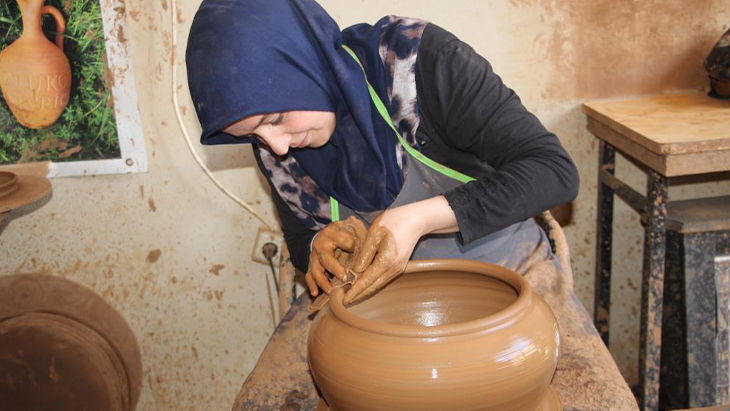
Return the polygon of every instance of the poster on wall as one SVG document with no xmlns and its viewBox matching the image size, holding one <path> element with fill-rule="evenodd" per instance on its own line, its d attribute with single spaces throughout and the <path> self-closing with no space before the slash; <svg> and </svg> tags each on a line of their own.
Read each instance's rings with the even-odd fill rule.
<svg viewBox="0 0 730 411">
<path fill-rule="evenodd" d="M 50 176 L 122 173 L 146 171 L 147 166 L 134 82 L 127 47 L 125 9 L 122 0 L 6 0 L 0 3 L 0 135 L 0 165 L 52 161 Z"/>
</svg>

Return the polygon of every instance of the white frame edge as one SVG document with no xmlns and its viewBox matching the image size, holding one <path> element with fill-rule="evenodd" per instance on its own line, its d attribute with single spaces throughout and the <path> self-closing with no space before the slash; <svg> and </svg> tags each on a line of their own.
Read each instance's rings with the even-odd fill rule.
<svg viewBox="0 0 730 411">
<path fill-rule="evenodd" d="M 126 38 L 126 13 L 124 0 L 99 0 L 104 29 L 105 43 L 109 69 L 114 80 L 111 92 L 114 104 L 117 133 L 119 140 L 121 158 L 70 162 L 51 163 L 47 177 L 61 177 L 91 175 L 120 174 L 148 172 L 148 162 L 136 91 L 136 85 Z"/>
</svg>

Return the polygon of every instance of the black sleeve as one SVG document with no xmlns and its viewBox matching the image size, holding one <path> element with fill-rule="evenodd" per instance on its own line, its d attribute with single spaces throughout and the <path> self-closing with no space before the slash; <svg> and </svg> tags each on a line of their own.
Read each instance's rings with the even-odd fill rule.
<svg viewBox="0 0 730 411">
<path fill-rule="evenodd" d="M 571 201 L 577 196 L 579 185 L 578 171 L 555 135 L 547 131 L 537 118 L 524 107 L 515 92 L 508 88 L 493 71 L 491 65 L 468 45 L 446 31 L 431 24 L 425 30 L 419 52 L 416 73 L 419 104 L 422 126 L 418 129 L 427 135 L 425 140 L 440 140 L 442 149 L 429 148 L 429 142 L 423 148 L 424 154 L 460 171 L 471 171 L 476 180 L 444 194 L 456 215 L 462 242 L 468 243 L 512 224 L 534 216 L 552 207 Z M 482 164 L 478 169 L 468 166 L 471 160 Z"/>
<path fill-rule="evenodd" d="M 270 186 L 272 198 L 277 210 L 280 219 L 285 240 L 290 253 L 290 257 L 293 264 L 296 268 L 305 273 L 307 272 L 310 253 L 310 245 L 313 238 L 317 231 L 310 229 L 300 221 L 281 197 L 276 189 L 272 184 L 271 180 L 267 175 L 267 180 Z M 253 150 L 260 170 L 266 175 L 257 150 Z"/>
</svg>

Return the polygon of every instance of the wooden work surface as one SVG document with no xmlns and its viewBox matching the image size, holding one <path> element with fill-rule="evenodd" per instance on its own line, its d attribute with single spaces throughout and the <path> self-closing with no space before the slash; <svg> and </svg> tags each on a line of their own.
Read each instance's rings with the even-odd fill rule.
<svg viewBox="0 0 730 411">
<path fill-rule="evenodd" d="M 627 100 L 604 100 L 587 102 L 582 107 L 588 118 L 588 129 L 597 137 L 637 160 L 667 177 L 725 171 L 730 170 L 730 100 L 721 100 L 710 98 L 703 92 L 698 93 L 662 95 L 643 97 Z"/>
</svg>

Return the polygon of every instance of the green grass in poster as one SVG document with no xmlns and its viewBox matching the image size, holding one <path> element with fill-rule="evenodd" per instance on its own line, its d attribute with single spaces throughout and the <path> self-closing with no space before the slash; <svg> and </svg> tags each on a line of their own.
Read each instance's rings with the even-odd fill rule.
<svg viewBox="0 0 730 411">
<path fill-rule="evenodd" d="M 67 25 L 64 35 L 64 51 L 71 65 L 72 81 L 69 103 L 58 121 L 47 129 L 35 130 L 24 127 L 15 120 L 4 99 L 0 95 L 0 164 L 7 164 L 49 160 L 58 162 L 115 158 L 120 158 L 119 146 L 114 114 L 113 104 L 108 86 L 108 77 L 103 28 L 99 0 L 49 0 L 44 3 L 58 8 L 64 15 Z M 22 34 L 22 24 L 20 11 L 15 0 L 3 0 L 0 4 L 0 51 L 11 44 Z M 46 14 L 43 21 L 44 31 L 49 39 L 55 39 L 56 27 L 52 17 Z"/>
</svg>

